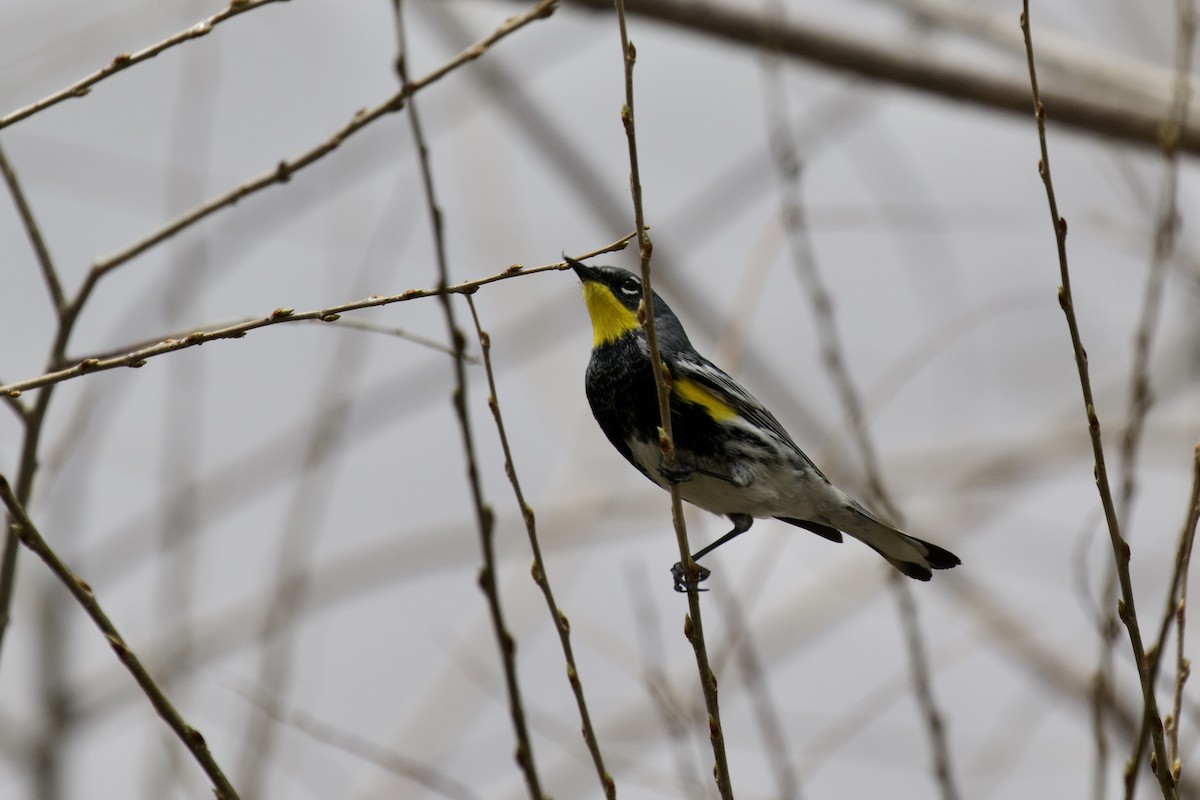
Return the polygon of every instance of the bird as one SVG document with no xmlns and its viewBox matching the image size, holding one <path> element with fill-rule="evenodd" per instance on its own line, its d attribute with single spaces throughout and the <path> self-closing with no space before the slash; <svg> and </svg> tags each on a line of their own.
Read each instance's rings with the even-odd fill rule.
<svg viewBox="0 0 1200 800">
<path fill-rule="evenodd" d="M 592 266 L 562 255 L 578 278 L 593 331 L 593 345 L 585 376 L 585 392 L 594 417 L 611 444 L 637 470 L 664 489 L 678 484 L 682 500 L 714 514 L 727 517 L 733 526 L 729 532 L 691 555 L 692 563 L 749 530 L 756 519 L 774 518 L 839 543 L 844 533 L 866 544 L 906 577 L 928 582 L 933 571 L 957 567 L 962 561 L 950 551 L 897 530 L 833 484 L 803 452 L 772 413 L 736 381 L 694 348 L 677 316 L 656 292 L 652 304 L 659 353 L 668 381 L 675 464 L 665 465 L 660 436 L 661 420 L 646 331 L 641 320 L 645 316 L 643 280 L 633 272 L 614 266 Z M 692 591 L 712 573 L 698 564 L 692 574 L 679 562 L 672 567 L 675 591 Z"/>
</svg>

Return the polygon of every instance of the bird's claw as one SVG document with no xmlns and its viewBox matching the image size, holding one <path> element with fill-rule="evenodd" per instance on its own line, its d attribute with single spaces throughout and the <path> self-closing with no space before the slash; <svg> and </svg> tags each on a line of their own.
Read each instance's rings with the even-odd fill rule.
<svg viewBox="0 0 1200 800">
<path fill-rule="evenodd" d="M 674 581 L 674 590 L 681 593 L 693 591 L 707 591 L 707 589 L 700 588 L 699 584 L 708 578 L 711 573 L 708 569 L 694 562 L 695 568 L 694 577 L 687 574 L 687 570 L 681 562 L 674 564 L 671 570 Z"/>
<path fill-rule="evenodd" d="M 695 470 L 689 467 L 677 464 L 672 466 L 661 464 L 659 468 L 660 475 L 670 484 L 673 485 L 685 482 L 690 481 Z"/>
</svg>

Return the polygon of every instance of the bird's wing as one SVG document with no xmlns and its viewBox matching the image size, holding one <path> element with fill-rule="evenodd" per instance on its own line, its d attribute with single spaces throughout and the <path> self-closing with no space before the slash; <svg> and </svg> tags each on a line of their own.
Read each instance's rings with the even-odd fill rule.
<svg viewBox="0 0 1200 800">
<path fill-rule="evenodd" d="M 685 391 L 694 395 L 689 400 L 705 405 L 728 408 L 755 427 L 768 431 L 784 443 L 790 446 L 800 458 L 824 479 L 824 475 L 820 471 L 795 443 L 773 414 L 726 373 L 714 364 L 696 353 L 676 359 L 671 365 L 677 388 L 682 378 Z M 702 396 L 698 398 L 694 396 L 698 391 Z"/>
</svg>

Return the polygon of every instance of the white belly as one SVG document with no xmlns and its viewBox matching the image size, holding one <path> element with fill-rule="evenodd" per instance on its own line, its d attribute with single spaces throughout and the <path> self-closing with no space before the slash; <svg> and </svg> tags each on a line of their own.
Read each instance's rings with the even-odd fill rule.
<svg viewBox="0 0 1200 800">
<path fill-rule="evenodd" d="M 761 462 L 747 460 L 739 463 L 735 482 L 693 472 L 691 479 L 679 484 L 682 499 L 715 514 L 745 514 L 758 518 L 783 516 L 819 522 L 827 522 L 827 512 L 845 506 L 846 497 L 812 469 L 780 468 L 777 464 L 770 469 Z M 655 482 L 667 490 L 670 485 L 658 472 L 661 456 L 657 443 L 643 442 L 632 443 L 631 451 Z"/>
</svg>

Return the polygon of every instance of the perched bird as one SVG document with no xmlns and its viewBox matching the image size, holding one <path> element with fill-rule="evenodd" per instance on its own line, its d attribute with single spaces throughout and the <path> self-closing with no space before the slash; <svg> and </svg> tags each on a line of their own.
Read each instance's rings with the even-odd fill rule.
<svg viewBox="0 0 1200 800">
<path fill-rule="evenodd" d="M 656 292 L 653 297 L 653 312 L 661 360 L 669 372 L 672 432 L 677 464 L 669 469 L 664 465 L 658 432 L 661 422 L 646 333 L 637 316 L 644 296 L 641 278 L 627 270 L 606 266 L 590 266 L 568 257 L 567 261 L 578 276 L 593 329 L 593 346 L 584 384 L 593 415 L 614 447 L 636 468 L 664 489 L 678 483 L 683 499 L 703 509 L 730 518 L 734 529 L 692 555 L 693 562 L 749 529 L 755 518 L 775 518 L 839 543 L 843 532 L 868 545 L 907 577 L 927 582 L 933 569 L 949 569 L 962 563 L 954 553 L 891 528 L 830 482 L 796 444 L 774 416 L 732 378 L 696 351 L 675 314 Z M 695 581 L 689 580 L 681 563 L 672 568 L 676 591 L 686 591 L 710 573 L 702 566 Z"/>
</svg>

